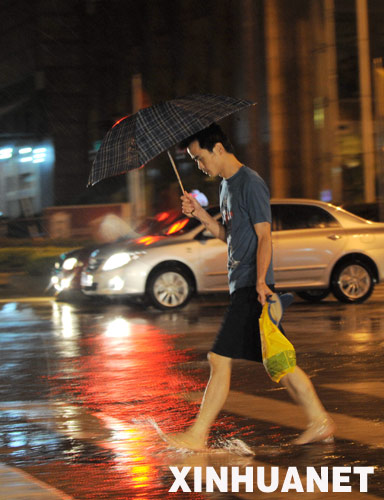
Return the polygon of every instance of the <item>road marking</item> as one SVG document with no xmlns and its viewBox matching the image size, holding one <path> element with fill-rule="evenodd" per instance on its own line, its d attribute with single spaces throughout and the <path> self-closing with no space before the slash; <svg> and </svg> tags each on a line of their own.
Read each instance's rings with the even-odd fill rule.
<svg viewBox="0 0 384 500">
<path fill-rule="evenodd" d="M 89 414 L 89 409 L 57 401 L 51 403 L 44 401 L 34 401 L 28 402 L 14 401 L 0 404 L 0 410 L 6 410 L 21 411 L 28 420 L 45 423 L 54 431 L 74 438 L 87 440 L 97 438 L 102 443 L 111 439 L 111 429 L 129 429 L 130 423 L 106 416 L 113 421 L 114 425 L 99 425 L 100 414 Z M 248 395 L 240 392 L 231 391 L 224 408 L 231 413 L 298 429 L 305 429 L 306 422 L 299 408 L 294 404 L 278 401 L 268 398 Z M 249 466 L 254 467 L 254 475 L 256 480 L 256 467 L 263 467 L 265 472 L 265 484 L 269 484 L 271 464 L 258 460 L 253 457 L 243 457 L 234 455 L 196 454 L 182 454 L 174 452 L 172 459 L 172 465 L 180 467 L 184 466 L 201 467 L 211 466 L 219 470 L 220 466 L 238 466 L 242 468 Z M 384 435 L 384 424 L 377 425 L 366 420 L 337 414 L 332 415 L 339 427 L 336 436 L 372 445 L 376 445 Z M 47 492 L 46 496 L 35 496 L 28 494 L 25 498 L 43 500 L 74 500 L 60 491 L 46 485 Z M 356 491 L 357 485 L 352 485 L 353 500 L 380 500 L 377 496 Z M 306 499 L 309 494 L 311 500 L 320 500 L 324 498 L 324 494 L 332 494 L 332 485 L 329 483 L 328 492 L 300 493 L 300 498 Z M 262 493 L 258 490 L 256 481 L 254 481 L 254 493 L 235 493 L 237 498 L 253 500 L 259 498 Z M 0 469 L 0 479 L 9 487 L 16 482 L 16 478 L 9 475 L 12 470 Z M 68 427 L 64 424 L 68 418 L 71 424 L 72 418 L 81 418 L 86 425 L 82 425 L 82 432 L 75 432 L 76 426 L 72 425 Z M 287 499 L 287 494 L 277 491 L 272 493 L 275 500 Z M 279 490 L 288 468 L 279 466 L 280 483 Z M 46 484 L 28 476 L 33 493 L 35 491 L 33 483 L 42 486 Z M 351 493 L 337 493 L 338 499 L 351 498 Z M 191 400 L 199 400 L 203 393 L 191 393 Z M 300 472 L 300 479 L 305 489 L 306 481 L 306 475 Z M 120 438 L 122 443 L 127 446 L 126 436 L 123 432 Z M 3 497 L 0 492 L 0 500 L 13 500 L 12 495 Z M 118 434 L 114 433 L 114 441 L 119 441 Z M 267 446 L 262 451 L 268 455 Z M 24 484 L 22 488 L 28 488 L 28 484 Z M 129 447 L 125 451 L 129 456 Z M 57 425 L 51 426 L 56 421 Z M 13 468 L 13 472 L 19 471 Z"/>
<path fill-rule="evenodd" d="M 301 430 L 306 428 L 307 423 L 302 411 L 298 406 L 291 403 L 276 400 L 269 398 L 251 395 L 231 390 L 223 409 L 232 413 L 243 416 Z M 330 413 L 337 426 L 336 435 L 337 437 L 370 445 L 375 447 L 384 448 L 384 423 L 371 421 L 336 413 Z M 190 394 L 191 399 L 196 401 L 202 398 L 203 394 L 202 392 Z"/>
<path fill-rule="evenodd" d="M 57 489 L 35 478 L 26 472 L 14 467 L 8 466 L 0 463 L 0 481 L 1 485 L 0 494 L 0 500 L 19 500 L 23 498 L 30 500 L 74 500 L 72 497 Z"/>
<path fill-rule="evenodd" d="M 225 410 L 235 414 L 292 428 L 302 430 L 306 428 L 307 423 L 304 415 L 301 409 L 296 405 L 289 402 L 285 402 L 266 397 L 256 396 L 236 391 L 230 391 L 228 398 L 223 408 Z M 384 423 L 350 416 L 338 413 L 330 413 L 336 424 L 337 428 L 335 436 L 339 438 L 358 442 L 372 446 L 376 448 L 384 448 Z M 31 411 L 31 404 L 20 403 L 20 405 L 3 404 L 0 405 L 0 409 L 29 408 Z M 189 399 L 193 401 L 202 400 L 203 392 L 193 392 L 188 395 Z M 54 405 L 48 405 L 52 410 L 57 408 L 62 405 L 67 407 L 71 406 L 61 403 L 61 405 L 56 402 Z M 73 407 L 72 412 L 82 412 L 80 407 Z M 51 418 L 55 419 L 55 415 L 51 415 Z"/>
<path fill-rule="evenodd" d="M 376 381 L 370 382 L 343 383 L 325 384 L 321 384 L 320 386 L 332 389 L 355 393 L 356 394 L 362 394 L 378 398 L 384 399 L 384 382 Z"/>
</svg>

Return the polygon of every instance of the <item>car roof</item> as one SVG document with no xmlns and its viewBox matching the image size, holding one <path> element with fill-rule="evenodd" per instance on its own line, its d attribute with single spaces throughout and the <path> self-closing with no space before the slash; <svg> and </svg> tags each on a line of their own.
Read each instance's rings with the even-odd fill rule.
<svg viewBox="0 0 384 500">
<path fill-rule="evenodd" d="M 297 204 L 314 205 L 326 207 L 330 207 L 337 208 L 336 205 L 334 205 L 330 203 L 319 200 L 314 199 L 298 198 L 272 198 L 271 200 L 271 204 Z"/>
</svg>

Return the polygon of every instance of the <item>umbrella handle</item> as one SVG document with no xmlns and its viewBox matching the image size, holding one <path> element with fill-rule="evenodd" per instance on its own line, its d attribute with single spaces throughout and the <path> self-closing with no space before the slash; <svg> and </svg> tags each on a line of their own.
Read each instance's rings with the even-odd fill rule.
<svg viewBox="0 0 384 500">
<path fill-rule="evenodd" d="M 168 156 L 169 158 L 175 173 L 179 183 L 181 189 L 183 194 L 185 193 L 185 191 L 179 174 L 175 163 L 173 158 L 170 152 L 168 151 L 167 150 Z"/>
</svg>

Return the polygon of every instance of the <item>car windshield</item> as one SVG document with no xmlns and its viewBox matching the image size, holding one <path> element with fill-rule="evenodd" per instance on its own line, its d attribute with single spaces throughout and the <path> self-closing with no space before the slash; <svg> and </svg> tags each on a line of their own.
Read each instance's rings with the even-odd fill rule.
<svg viewBox="0 0 384 500">
<path fill-rule="evenodd" d="M 138 235 L 144 236 L 158 234 L 165 228 L 166 228 L 174 221 L 178 219 L 184 215 L 180 211 L 172 210 L 157 213 L 155 216 L 145 218 L 134 230 Z"/>
<path fill-rule="evenodd" d="M 183 214 L 179 214 L 181 215 L 177 218 L 170 224 L 161 230 L 160 234 L 163 236 L 179 236 L 187 233 L 199 226 L 201 223 L 198 219 L 194 218 L 189 218 Z M 216 206 L 206 209 L 208 213 L 212 216 L 218 215 L 220 208 Z"/>
</svg>

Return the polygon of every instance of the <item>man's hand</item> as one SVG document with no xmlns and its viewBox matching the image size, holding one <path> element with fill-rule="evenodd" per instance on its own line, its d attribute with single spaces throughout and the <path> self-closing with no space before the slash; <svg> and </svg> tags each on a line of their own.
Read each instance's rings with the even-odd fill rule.
<svg viewBox="0 0 384 500">
<path fill-rule="evenodd" d="M 209 214 L 198 202 L 190 193 L 184 192 L 184 196 L 181 196 L 182 204 L 182 211 L 186 216 L 191 217 L 195 217 L 204 225 L 207 230 L 211 232 L 213 236 L 220 239 L 226 243 L 226 232 L 225 227 Z"/>
<path fill-rule="evenodd" d="M 256 288 L 256 290 L 258 294 L 258 299 L 262 306 L 264 306 L 266 302 L 268 296 L 272 295 L 273 293 L 269 287 L 264 283 L 257 283 Z"/>
<path fill-rule="evenodd" d="M 195 197 L 185 191 L 183 196 L 181 196 L 182 204 L 182 211 L 186 216 L 191 217 L 197 216 L 198 218 L 198 212 L 199 214 L 201 210 L 203 210 L 201 206 L 198 202 Z"/>
<path fill-rule="evenodd" d="M 267 285 L 265 281 L 267 272 L 271 261 L 272 253 L 272 249 L 271 226 L 269 222 L 262 222 L 254 225 L 254 228 L 258 238 L 258 242 L 256 260 L 257 278 L 256 287 L 259 302 L 264 306 L 267 297 L 273 293 Z"/>
</svg>

